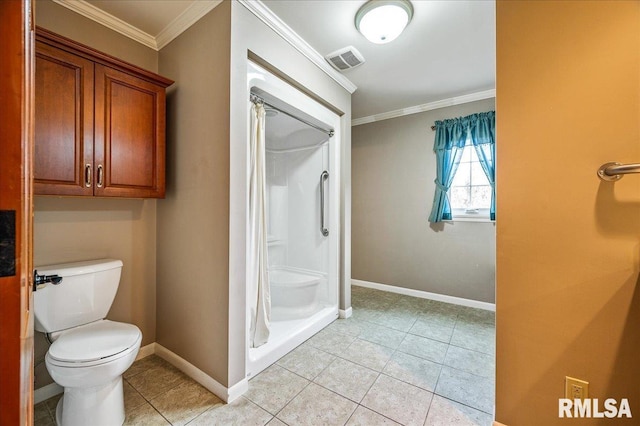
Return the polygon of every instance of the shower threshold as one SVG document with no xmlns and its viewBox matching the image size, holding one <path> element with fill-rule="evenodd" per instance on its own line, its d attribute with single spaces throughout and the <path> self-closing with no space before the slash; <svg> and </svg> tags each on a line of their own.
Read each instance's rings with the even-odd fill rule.
<svg viewBox="0 0 640 426">
<path fill-rule="evenodd" d="M 270 332 L 269 341 L 265 344 L 257 348 L 249 348 L 249 353 L 247 359 L 247 379 L 253 377 L 291 351 L 338 318 L 338 309 L 335 307 L 326 307 L 320 310 L 309 318 L 272 321 L 270 325 Z"/>
</svg>

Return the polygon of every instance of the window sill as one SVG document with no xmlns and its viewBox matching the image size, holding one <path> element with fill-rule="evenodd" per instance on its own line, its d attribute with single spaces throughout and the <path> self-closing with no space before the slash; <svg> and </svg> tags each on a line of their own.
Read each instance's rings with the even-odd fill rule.
<svg viewBox="0 0 640 426">
<path fill-rule="evenodd" d="M 454 223 L 455 222 L 469 222 L 490 223 L 495 223 L 495 220 L 491 220 L 490 218 L 486 217 L 461 216 L 457 216 L 459 217 L 454 217 L 453 219 L 445 221 L 446 222 Z"/>
</svg>

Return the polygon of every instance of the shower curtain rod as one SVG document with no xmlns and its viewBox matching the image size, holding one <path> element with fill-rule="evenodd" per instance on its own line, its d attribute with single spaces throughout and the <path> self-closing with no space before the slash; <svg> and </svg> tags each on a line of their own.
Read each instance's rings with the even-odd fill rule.
<svg viewBox="0 0 640 426">
<path fill-rule="evenodd" d="M 255 104 L 261 104 L 267 106 L 284 114 L 303 123 L 320 131 L 326 134 L 330 137 L 333 137 L 334 133 L 333 129 L 328 130 L 314 124 L 301 118 L 291 114 L 267 102 L 262 98 L 254 94 L 250 94 L 250 101 Z"/>
</svg>

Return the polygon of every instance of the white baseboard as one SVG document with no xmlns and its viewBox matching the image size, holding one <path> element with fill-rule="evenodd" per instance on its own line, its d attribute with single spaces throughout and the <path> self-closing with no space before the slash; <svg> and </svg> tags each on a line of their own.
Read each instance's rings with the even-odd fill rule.
<svg viewBox="0 0 640 426">
<path fill-rule="evenodd" d="M 154 354 L 165 360 L 180 370 L 226 402 L 230 403 L 245 393 L 248 389 L 248 381 L 246 378 L 229 388 L 221 384 L 187 361 L 158 343 L 152 343 L 140 348 L 136 360 L 141 359 Z M 56 383 L 52 383 L 34 391 L 34 403 L 37 404 L 63 392 L 65 389 Z"/>
<path fill-rule="evenodd" d="M 352 316 L 352 307 L 347 308 L 349 309 L 344 310 L 340 309 L 339 312 L 339 318 L 344 319 L 346 319 Z"/>
<path fill-rule="evenodd" d="M 248 390 L 248 380 L 244 379 L 230 388 L 224 386 L 195 366 L 163 346 L 155 342 L 155 354 L 168 362 L 196 381 L 223 400 L 228 403 L 232 402 Z"/>
<path fill-rule="evenodd" d="M 352 279 L 351 281 L 352 285 L 369 288 L 416 297 L 454 304 L 491 311 L 495 311 L 495 304 L 457 297 L 434 293 L 384 284 Z"/>
<path fill-rule="evenodd" d="M 56 395 L 64 393 L 64 388 L 56 383 L 55 382 L 50 384 L 34 390 L 34 404 L 37 404 L 50 398 Z"/>
<path fill-rule="evenodd" d="M 141 359 L 154 354 L 155 352 L 155 347 L 156 343 L 155 342 L 144 346 L 140 348 L 135 360 L 136 361 L 137 361 Z"/>
</svg>

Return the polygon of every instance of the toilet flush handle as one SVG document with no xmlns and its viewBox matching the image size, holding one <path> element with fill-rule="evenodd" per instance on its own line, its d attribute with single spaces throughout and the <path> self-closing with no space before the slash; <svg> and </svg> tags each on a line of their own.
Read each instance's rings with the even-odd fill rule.
<svg viewBox="0 0 640 426">
<path fill-rule="evenodd" d="M 60 284 L 64 278 L 57 275 L 39 275 L 36 270 L 34 270 L 33 287 L 33 291 L 45 287 L 49 283 L 56 285 Z"/>
</svg>

